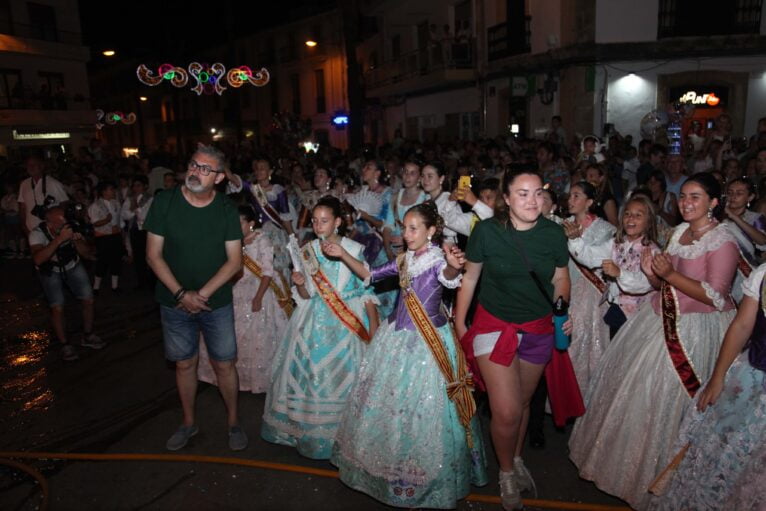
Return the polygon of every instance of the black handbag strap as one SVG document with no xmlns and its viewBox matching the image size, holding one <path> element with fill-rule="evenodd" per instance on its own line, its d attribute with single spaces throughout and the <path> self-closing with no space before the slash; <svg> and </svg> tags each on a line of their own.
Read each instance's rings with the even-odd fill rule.
<svg viewBox="0 0 766 511">
<path fill-rule="evenodd" d="M 553 310 L 554 306 L 553 301 L 541 281 L 539 277 L 533 269 L 530 264 L 523 246 L 521 242 L 517 237 L 517 234 L 515 228 L 509 224 L 508 229 L 515 244 L 530 275 L 546 301 L 551 307 Z"/>
</svg>

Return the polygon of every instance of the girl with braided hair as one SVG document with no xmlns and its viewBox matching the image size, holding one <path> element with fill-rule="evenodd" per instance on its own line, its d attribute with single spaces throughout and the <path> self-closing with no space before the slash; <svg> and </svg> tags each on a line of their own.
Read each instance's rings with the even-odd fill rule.
<svg viewBox="0 0 766 511">
<path fill-rule="evenodd" d="M 468 495 L 471 484 L 482 485 L 486 483 L 486 463 L 475 405 L 470 389 L 472 384 L 464 357 L 441 306 L 442 287 L 454 288 L 460 285 L 464 255 L 457 247 L 444 244 L 444 251 L 436 244 L 444 224 L 433 202 L 428 201 L 409 209 L 403 220 L 403 236 L 407 250 L 392 261 L 371 270 L 336 243 L 325 242 L 321 248 L 327 256 L 340 258 L 353 271 L 367 282 L 398 276 L 401 289 L 395 312 L 379 329 L 364 357 L 339 428 L 331 460 L 339 469 L 341 481 L 389 505 L 410 508 L 455 508 L 458 500 Z"/>
</svg>

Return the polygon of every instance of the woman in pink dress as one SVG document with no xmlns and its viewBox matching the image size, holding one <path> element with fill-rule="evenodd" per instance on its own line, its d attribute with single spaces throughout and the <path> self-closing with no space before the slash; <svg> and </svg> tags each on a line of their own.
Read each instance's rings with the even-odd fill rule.
<svg viewBox="0 0 766 511">
<path fill-rule="evenodd" d="M 238 359 L 236 365 L 239 376 L 239 390 L 257 393 L 266 392 L 269 386 L 273 359 L 276 347 L 284 334 L 292 306 L 289 295 L 285 295 L 281 287 L 273 284 L 274 269 L 272 263 L 274 255 L 273 247 L 269 239 L 256 225 L 256 217 L 252 208 L 247 205 L 239 208 L 241 224 L 244 236 L 243 247 L 244 266 L 242 275 L 233 288 L 233 300 Z M 216 385 L 216 377 L 210 364 L 204 342 L 200 342 L 199 380 Z"/>
<path fill-rule="evenodd" d="M 569 442 L 571 458 L 577 466 L 581 477 L 594 481 L 600 489 L 623 499 L 636 509 L 645 509 L 649 503 L 648 487 L 662 469 L 669 463 L 683 414 L 699 388 L 710 377 L 725 332 L 735 314 L 734 304 L 729 295 L 739 256 L 737 244 L 729 230 L 715 219 L 714 211 L 719 209 L 721 186 L 709 173 L 700 173 L 689 178 L 681 189 L 679 204 L 685 222 L 674 230 L 665 253 L 652 256 L 648 251 L 642 259 L 642 268 L 651 283 L 661 290 L 625 323 L 605 351 L 586 397 L 587 412 L 576 423 Z"/>
</svg>

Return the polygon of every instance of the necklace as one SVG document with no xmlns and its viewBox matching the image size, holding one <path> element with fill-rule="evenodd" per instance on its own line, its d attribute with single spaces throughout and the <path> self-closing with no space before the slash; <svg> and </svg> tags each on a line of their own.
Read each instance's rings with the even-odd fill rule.
<svg viewBox="0 0 766 511">
<path fill-rule="evenodd" d="M 718 223 L 716 222 L 711 220 L 710 222 L 703 227 L 699 229 L 695 230 L 690 227 L 692 226 L 689 227 L 690 237 L 693 239 L 699 239 L 699 235 L 707 231 L 712 227 L 713 227 Z"/>
</svg>

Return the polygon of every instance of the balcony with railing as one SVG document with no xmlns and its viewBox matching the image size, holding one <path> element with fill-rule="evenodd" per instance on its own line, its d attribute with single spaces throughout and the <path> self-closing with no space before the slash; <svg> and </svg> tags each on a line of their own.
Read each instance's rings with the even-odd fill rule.
<svg viewBox="0 0 766 511">
<path fill-rule="evenodd" d="M 17 23 L 12 23 L 7 20 L 0 20 L 0 34 L 4 34 L 12 36 L 51 42 L 56 42 L 65 44 L 78 45 L 82 45 L 82 37 L 80 33 L 61 30 L 54 26 L 48 25 L 29 25 Z"/>
<path fill-rule="evenodd" d="M 487 42 L 488 60 L 491 61 L 531 52 L 531 16 L 526 16 L 523 21 L 523 30 L 520 21 L 512 20 L 508 20 L 504 22 L 493 26 L 487 29 Z"/>
<path fill-rule="evenodd" d="M 476 61 L 475 54 L 475 39 L 463 41 L 433 43 L 424 48 L 402 54 L 397 58 L 365 71 L 364 78 L 368 96 L 380 96 L 402 94 L 407 92 L 437 87 L 444 84 L 472 80 L 475 76 L 474 70 Z"/>
</svg>

